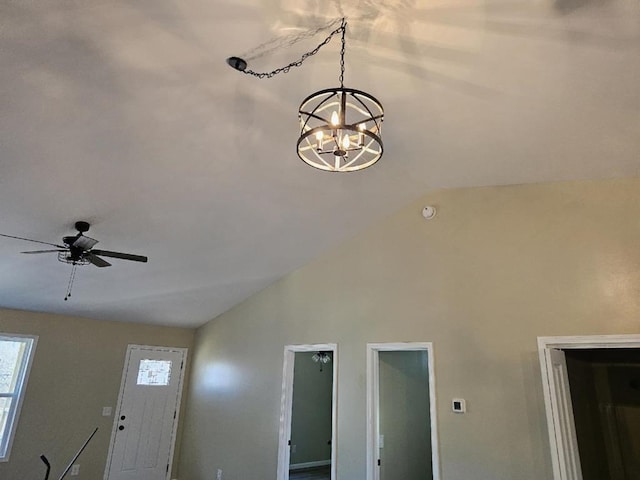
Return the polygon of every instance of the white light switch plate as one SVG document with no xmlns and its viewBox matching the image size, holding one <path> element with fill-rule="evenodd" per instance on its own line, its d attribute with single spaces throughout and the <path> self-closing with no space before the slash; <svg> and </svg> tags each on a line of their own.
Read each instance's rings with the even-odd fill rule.
<svg viewBox="0 0 640 480">
<path fill-rule="evenodd" d="M 80 465 L 78 464 L 76 464 L 72 466 L 70 473 L 71 476 L 75 476 L 79 475 Z"/>
<path fill-rule="evenodd" d="M 106 416 L 105 417 L 111 416 L 112 412 L 112 407 L 108 406 L 107 407 L 103 407 L 102 412 L 102 416 Z"/>
</svg>

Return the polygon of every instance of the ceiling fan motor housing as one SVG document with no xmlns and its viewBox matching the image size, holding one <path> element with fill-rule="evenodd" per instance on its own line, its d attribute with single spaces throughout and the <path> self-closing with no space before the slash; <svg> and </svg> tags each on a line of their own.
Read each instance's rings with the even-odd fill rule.
<svg viewBox="0 0 640 480">
<path fill-rule="evenodd" d="M 84 233 L 88 231 L 90 227 L 90 225 L 88 222 L 84 221 L 78 221 L 75 223 L 75 227 L 79 232 Z"/>
</svg>

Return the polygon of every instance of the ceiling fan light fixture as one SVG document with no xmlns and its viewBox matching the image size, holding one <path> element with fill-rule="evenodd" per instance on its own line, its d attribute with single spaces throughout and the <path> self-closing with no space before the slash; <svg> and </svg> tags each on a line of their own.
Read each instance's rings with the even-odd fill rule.
<svg viewBox="0 0 640 480">
<path fill-rule="evenodd" d="M 58 252 L 58 261 L 69 264 L 73 265 L 82 266 L 89 265 L 91 262 L 84 256 L 75 256 L 67 251 Z"/>
<path fill-rule="evenodd" d="M 318 351 L 312 356 L 312 360 L 315 362 L 320 364 L 320 370 L 322 373 L 323 369 L 323 364 L 327 364 L 327 363 L 331 362 L 331 352 L 329 351 Z"/>
<path fill-rule="evenodd" d="M 325 364 L 330 362 L 331 358 L 330 351 L 318 351 L 312 356 L 312 360 L 315 362 L 325 363 Z"/>
</svg>

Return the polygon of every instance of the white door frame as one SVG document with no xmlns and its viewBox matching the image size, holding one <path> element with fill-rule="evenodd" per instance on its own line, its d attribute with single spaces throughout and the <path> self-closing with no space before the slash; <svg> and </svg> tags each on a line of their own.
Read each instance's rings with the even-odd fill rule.
<svg viewBox="0 0 640 480">
<path fill-rule="evenodd" d="M 430 410 L 431 450 L 433 480 L 440 480 L 440 471 L 437 424 L 436 393 L 433 342 L 403 342 L 401 343 L 367 343 L 367 350 L 367 480 L 379 480 L 379 468 L 377 464 L 379 445 L 379 417 L 378 413 L 379 393 L 379 351 L 426 351 L 428 360 L 428 373 Z"/>
<path fill-rule="evenodd" d="M 575 432 L 572 414 L 569 420 L 570 425 L 563 425 L 561 406 L 563 395 L 556 387 L 554 376 L 559 373 L 554 370 L 552 362 L 552 350 L 587 349 L 640 348 L 640 335 L 598 335 L 594 336 L 570 336 L 538 337 L 538 346 L 542 377 L 543 389 L 553 469 L 553 480 L 570 480 L 574 477 L 572 473 L 572 466 L 567 464 L 569 458 L 575 458 L 579 463 L 579 453 L 574 439 L 567 439 L 565 433 L 567 428 Z M 568 452 L 567 448 L 573 450 Z"/>
<path fill-rule="evenodd" d="M 174 347 L 151 346 L 145 345 L 129 344 L 126 352 L 119 394 L 116 407 L 113 411 L 114 419 L 110 443 L 105 471 L 103 479 L 108 480 L 111 466 L 111 458 L 116 439 L 117 427 L 119 423 L 118 414 L 120 410 L 124 394 L 124 390 L 128 365 L 130 360 L 131 353 L 133 349 L 149 349 L 159 351 L 165 351 L 178 352 L 182 354 L 183 367 L 181 368 L 178 389 L 178 396 L 176 406 L 176 412 L 171 435 L 171 443 L 170 452 L 168 460 L 169 468 L 166 475 L 166 480 L 169 480 L 172 472 L 174 453 L 178 426 L 185 373 L 187 361 L 188 348 Z"/>
<path fill-rule="evenodd" d="M 338 379 L 338 348 L 336 343 L 321 344 L 289 345 L 284 346 L 283 378 L 279 438 L 277 480 L 288 480 L 289 476 L 290 450 L 289 442 L 291 434 L 291 426 L 293 391 L 294 372 L 295 352 L 331 351 L 333 367 L 332 391 L 332 427 L 331 450 L 331 480 L 336 480 L 337 424 L 337 401 Z"/>
</svg>

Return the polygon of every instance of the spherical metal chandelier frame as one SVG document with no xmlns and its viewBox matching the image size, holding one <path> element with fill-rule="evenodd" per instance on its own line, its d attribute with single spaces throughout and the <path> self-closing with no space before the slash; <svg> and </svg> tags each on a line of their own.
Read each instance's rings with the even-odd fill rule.
<svg viewBox="0 0 640 480">
<path fill-rule="evenodd" d="M 381 103 L 374 97 L 366 92 L 341 86 L 316 92 L 307 97 L 299 107 L 300 136 L 297 142 L 297 154 L 305 163 L 320 170 L 336 172 L 349 172 L 358 171 L 373 165 L 382 157 L 384 149 L 381 134 L 381 130 L 384 113 Z"/>
<path fill-rule="evenodd" d="M 347 21 L 342 17 L 339 27 L 333 30 L 325 40 L 312 50 L 305 53 L 298 60 L 269 72 L 256 72 L 248 68 L 247 61 L 240 57 L 228 57 L 227 64 L 240 72 L 262 79 L 289 72 L 292 68 L 302 66 L 306 59 L 313 56 L 336 35 L 341 33 L 340 68 L 339 87 L 321 90 L 310 95 L 304 99 L 298 110 L 300 125 L 300 135 L 297 142 L 297 154 L 307 164 L 323 171 L 340 172 L 350 172 L 362 170 L 376 163 L 382 156 L 384 151 L 381 130 L 384 114 L 383 106 L 374 96 L 362 91 L 344 87 L 346 36 Z M 319 30 L 333 28 L 337 21 L 333 21 Z"/>
<path fill-rule="evenodd" d="M 381 130 L 384 113 L 381 103 L 373 96 L 362 91 L 344 87 L 346 36 L 347 21 L 343 18 L 339 29 L 335 30 L 325 43 L 336 33 L 341 33 L 340 68 L 339 87 L 321 90 L 310 95 L 301 104 L 298 111 L 300 123 L 300 135 L 297 142 L 297 154 L 306 164 L 321 170 L 335 172 L 350 172 L 362 170 L 374 164 L 382 157 L 383 149 Z"/>
</svg>

